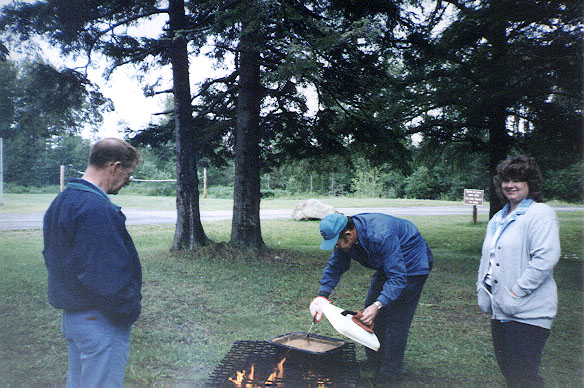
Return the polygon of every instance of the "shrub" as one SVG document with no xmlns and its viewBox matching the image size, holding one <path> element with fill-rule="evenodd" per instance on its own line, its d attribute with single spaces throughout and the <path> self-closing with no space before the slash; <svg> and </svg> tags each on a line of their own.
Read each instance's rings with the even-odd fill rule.
<svg viewBox="0 0 584 388">
<path fill-rule="evenodd" d="M 383 184 L 381 175 L 379 169 L 375 168 L 368 168 L 370 169 L 357 171 L 352 181 L 352 185 L 351 187 L 356 197 L 366 197 L 370 198 L 381 197 L 383 192 Z"/>
<path fill-rule="evenodd" d="M 232 199 L 233 197 L 233 187 L 227 186 L 211 186 L 207 188 L 207 197 L 209 197 L 219 199 Z M 201 196 L 203 193 L 202 188 L 201 190 Z"/>
<path fill-rule="evenodd" d="M 40 187 L 34 186 L 23 186 L 18 184 L 10 183 L 4 183 L 4 190 L 6 193 L 17 194 L 58 194 L 60 191 L 60 185 L 49 185 Z"/>
<path fill-rule="evenodd" d="M 151 196 L 176 196 L 176 182 L 133 182 L 128 186 L 124 188 L 122 192 L 125 194 L 129 194 Z"/>
<path fill-rule="evenodd" d="M 427 199 L 432 199 L 439 195 L 435 191 L 432 185 L 434 179 L 429 169 L 425 166 L 421 166 L 405 179 L 405 193 L 408 198 Z"/>
<path fill-rule="evenodd" d="M 584 166 L 584 162 L 578 162 L 567 168 L 561 170 L 549 171 L 545 174 L 546 178 L 544 182 L 544 197 L 547 199 L 554 199 L 563 200 L 569 202 L 580 202 L 584 201 L 584 180 L 583 176 Z"/>
</svg>

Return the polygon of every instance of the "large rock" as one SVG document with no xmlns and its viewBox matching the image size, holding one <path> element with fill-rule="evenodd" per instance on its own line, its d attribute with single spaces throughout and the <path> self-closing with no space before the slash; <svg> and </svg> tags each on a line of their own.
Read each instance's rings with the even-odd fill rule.
<svg viewBox="0 0 584 388">
<path fill-rule="evenodd" d="M 315 199 L 309 199 L 299 203 L 294 209 L 291 217 L 295 220 L 312 220 L 321 219 L 330 214 L 339 213 L 334 207 L 325 204 Z"/>
</svg>

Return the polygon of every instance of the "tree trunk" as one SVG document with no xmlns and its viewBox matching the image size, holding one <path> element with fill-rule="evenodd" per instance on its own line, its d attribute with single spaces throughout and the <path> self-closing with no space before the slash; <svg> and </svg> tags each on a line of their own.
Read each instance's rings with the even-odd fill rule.
<svg viewBox="0 0 584 388">
<path fill-rule="evenodd" d="M 508 133 L 506 124 L 507 122 L 507 104 L 508 96 L 507 92 L 509 83 L 506 77 L 508 64 L 507 48 L 506 23 L 504 17 L 496 21 L 498 22 L 492 24 L 488 39 L 492 45 L 493 49 L 491 64 L 489 68 L 488 83 L 489 98 L 487 100 L 489 104 L 487 108 L 488 114 L 487 121 L 489 129 L 489 169 L 491 178 L 496 175 L 496 168 L 499 163 L 507 157 L 508 153 L 511 149 L 511 138 Z M 495 213 L 501 209 L 503 205 L 497 195 L 492 178 L 489 186 L 490 194 L 490 201 L 489 218 L 493 217 Z M 496 10 L 495 8 L 502 5 L 498 1 L 492 4 L 495 14 L 505 15 L 505 9 Z"/>
<path fill-rule="evenodd" d="M 178 33 L 171 42 L 171 58 L 173 77 L 174 106 L 177 161 L 177 195 L 176 199 L 177 213 L 177 220 L 174 239 L 170 250 L 191 250 L 198 246 L 207 244 L 209 241 L 205 234 L 200 219 L 199 198 L 195 138 L 195 132 L 193 127 L 191 97 L 189 79 L 189 65 L 186 39 Z M 180 31 L 186 29 L 186 24 L 184 6 L 184 0 L 170 0 L 169 9 L 169 23 L 171 31 Z"/>
<path fill-rule="evenodd" d="M 260 72 L 260 54 L 255 39 L 258 35 L 251 32 L 242 35 L 238 48 L 239 54 L 239 84 L 237 104 L 237 114 L 235 144 L 235 164 L 234 197 L 231 243 L 238 246 L 245 246 L 257 249 L 262 249 L 266 246 L 261 235 L 260 218 L 259 214 L 261 197 L 260 184 L 259 129 L 259 120 L 261 97 Z M 246 32 L 246 24 L 241 29 Z"/>
<path fill-rule="evenodd" d="M 496 168 L 499 163 L 507 157 L 507 153 L 509 149 L 509 137 L 506 130 L 506 111 L 504 110 L 498 113 L 492 111 L 492 114 L 489 118 L 489 134 L 490 138 L 489 159 L 489 166 L 490 176 L 494 177 L 496 173 Z M 492 179 L 491 178 L 489 188 L 490 192 L 489 196 L 490 200 L 489 219 L 495 215 L 502 207 L 502 203 L 496 193 L 496 189 Z"/>
</svg>

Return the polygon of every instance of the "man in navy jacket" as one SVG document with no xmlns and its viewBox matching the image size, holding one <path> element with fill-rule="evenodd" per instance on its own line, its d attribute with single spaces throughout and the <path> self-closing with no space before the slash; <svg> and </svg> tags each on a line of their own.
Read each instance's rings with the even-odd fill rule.
<svg viewBox="0 0 584 388">
<path fill-rule="evenodd" d="M 380 341 L 381 347 L 377 353 L 366 348 L 367 359 L 366 368 L 377 372 L 377 377 L 384 382 L 396 382 L 402 373 L 404 355 L 410 325 L 425 282 L 433 264 L 433 254 L 414 224 L 409 221 L 380 213 L 364 213 L 349 217 L 339 214 L 334 214 L 324 217 L 320 224 L 320 231 L 323 238 L 321 249 L 327 250 L 334 249 L 322 276 L 318 297 L 314 299 L 311 305 L 311 312 L 319 319 L 322 314 L 321 303 L 329 303 L 328 297 L 338 283 L 343 273 L 349 269 L 352 259 L 369 268 L 375 270 L 365 301 L 362 322 L 366 325 L 374 324 L 374 331 Z"/>
<path fill-rule="evenodd" d="M 127 184 L 139 160 L 139 155 L 135 148 L 120 139 L 108 138 L 97 142 L 92 147 L 88 166 L 82 178 L 72 180 L 64 191 L 55 198 L 44 217 L 44 248 L 43 253 L 48 273 L 48 292 L 49 302 L 54 308 L 63 310 L 62 319 L 62 331 L 68 343 L 69 352 L 68 387 L 122 387 L 129 352 L 130 332 L 141 311 L 141 292 L 142 274 L 140 261 L 132 240 L 125 227 L 125 217 L 120 208 L 111 202 L 108 194 L 117 194 L 120 189 Z"/>
</svg>

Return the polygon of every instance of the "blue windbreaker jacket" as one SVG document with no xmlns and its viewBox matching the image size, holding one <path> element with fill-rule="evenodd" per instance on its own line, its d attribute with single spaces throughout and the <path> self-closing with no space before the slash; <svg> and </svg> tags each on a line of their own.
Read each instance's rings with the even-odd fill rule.
<svg viewBox="0 0 584 388">
<path fill-rule="evenodd" d="M 319 295 L 329 295 L 338 283 L 343 273 L 347 271 L 350 267 L 351 260 L 355 260 L 365 267 L 379 271 L 383 271 L 387 279 L 377 300 L 386 305 L 398 298 L 407 281 L 407 276 L 425 275 L 429 273 L 433 262 L 432 252 L 414 224 L 409 221 L 388 215 L 377 213 L 365 213 L 352 216 L 358 235 L 360 247 L 354 247 L 347 252 L 334 250 L 324 270 L 320 284 Z"/>
<path fill-rule="evenodd" d="M 48 294 L 49 302 L 54 308 L 75 311 L 99 310 L 115 324 L 132 324 L 138 317 L 141 310 L 141 294 L 142 272 L 138 255 L 132 240 L 125 227 L 126 218 L 118 206 L 114 205 L 105 193 L 89 182 L 79 179 L 73 179 L 65 190 L 55 198 L 44 217 L 44 248 L 43 253 L 48 273 Z"/>
</svg>

